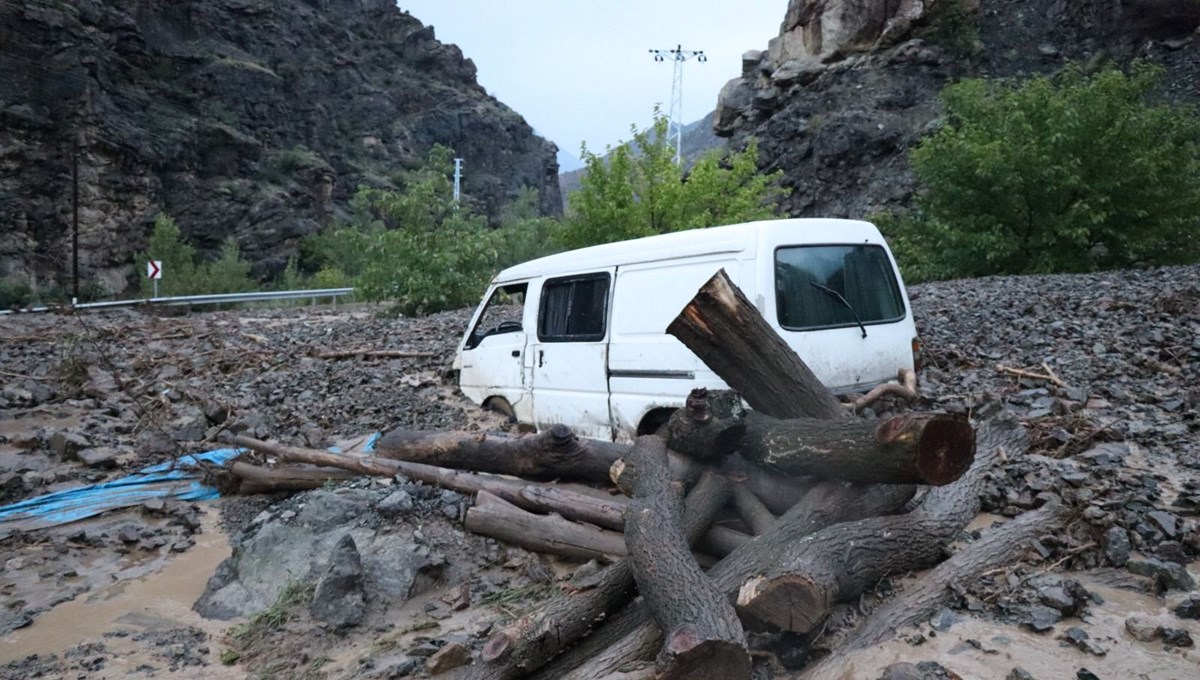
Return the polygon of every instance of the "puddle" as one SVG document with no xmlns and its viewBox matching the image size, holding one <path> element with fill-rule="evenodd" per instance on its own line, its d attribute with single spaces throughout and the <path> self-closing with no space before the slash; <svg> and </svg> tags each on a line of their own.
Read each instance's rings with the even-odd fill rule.
<svg viewBox="0 0 1200 680">
<path fill-rule="evenodd" d="M 149 630 L 166 630 L 183 626 L 193 626 L 210 633 L 210 663 L 220 667 L 216 657 L 219 651 L 215 642 L 231 622 L 208 621 L 191 610 L 192 603 L 198 598 L 218 564 L 232 552 L 228 540 L 217 526 L 218 512 L 211 504 L 202 517 L 203 532 L 194 535 L 197 544 L 181 555 L 157 556 L 146 561 L 128 565 L 107 575 L 112 584 L 94 589 L 37 616 L 31 626 L 13 631 L 0 640 L 0 663 L 21 659 L 31 654 L 57 654 L 82 642 L 101 640 L 112 650 L 124 644 L 135 645 L 129 638 L 105 638 L 103 634 L 117 629 L 136 633 Z M 114 665 L 132 661 L 134 655 L 115 653 L 110 663 Z M 82 577 L 91 570 L 81 566 L 79 570 Z M 206 669 L 204 677 L 214 677 Z M 127 669 L 132 672 L 137 663 Z"/>
<path fill-rule="evenodd" d="M 878 677 L 886 666 L 902 662 L 936 661 L 964 678 L 974 680 L 1004 680 L 1014 667 L 1021 667 L 1037 678 L 1074 678 L 1079 668 L 1086 668 L 1101 678 L 1129 680 L 1194 680 L 1200 676 L 1200 649 L 1166 651 L 1161 642 L 1145 643 L 1135 640 L 1125 631 L 1124 622 L 1130 615 L 1167 616 L 1173 627 L 1187 628 L 1193 637 L 1200 640 L 1200 623 L 1174 618 L 1156 598 L 1143 594 L 1120 590 L 1091 581 L 1085 575 L 1073 574 L 1091 591 L 1105 599 L 1104 605 L 1089 605 L 1089 613 L 1084 620 L 1066 619 L 1048 633 L 1040 634 L 967 616 L 947 631 L 914 646 L 897 639 L 824 662 L 794 677 L 798 680 L 858 680 Z M 1079 626 L 1108 651 L 1104 656 L 1093 656 L 1068 645 L 1058 639 L 1071 626 Z"/>
</svg>

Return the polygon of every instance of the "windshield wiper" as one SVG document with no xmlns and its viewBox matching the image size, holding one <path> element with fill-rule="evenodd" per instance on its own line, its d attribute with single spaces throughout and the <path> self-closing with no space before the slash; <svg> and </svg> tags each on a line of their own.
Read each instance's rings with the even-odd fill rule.
<svg viewBox="0 0 1200 680">
<path fill-rule="evenodd" d="M 837 300 L 849 310 L 853 316 L 861 331 L 863 339 L 867 337 L 867 332 L 865 326 L 857 313 L 851 304 L 839 293 L 835 290 L 811 280 L 809 284 Z"/>
</svg>

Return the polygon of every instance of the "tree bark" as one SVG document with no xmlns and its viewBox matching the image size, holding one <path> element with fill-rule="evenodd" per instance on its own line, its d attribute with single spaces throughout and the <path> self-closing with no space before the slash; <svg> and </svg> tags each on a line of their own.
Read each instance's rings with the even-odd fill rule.
<svg viewBox="0 0 1200 680">
<path fill-rule="evenodd" d="M 609 561 L 614 557 L 623 557 L 627 552 L 622 534 L 586 524 L 569 521 L 558 515 L 540 515 L 526 511 L 486 491 L 477 493 L 475 505 L 467 510 L 464 526 L 469 531 L 531 550 L 585 560 L 594 559 Z"/>
<path fill-rule="evenodd" d="M 431 432 L 396 430 L 385 434 L 376 445 L 376 455 L 380 457 L 452 468 L 511 475 L 531 479 L 554 479 L 607 482 L 609 467 L 628 450 L 628 446 L 578 438 L 564 425 L 558 425 L 537 435 L 510 437 L 493 433 Z"/>
<path fill-rule="evenodd" d="M 980 539 L 968 545 L 876 609 L 863 623 L 840 642 L 838 650 L 850 651 L 879 644 L 891 637 L 895 630 L 927 619 L 940 607 L 946 605 L 955 595 L 952 586 L 965 586 L 985 572 L 1010 564 L 1019 557 L 1033 539 L 1040 535 L 1056 533 L 1070 517 L 1070 509 L 1057 503 L 1024 514 L 1002 526 L 984 531 Z"/>
<path fill-rule="evenodd" d="M 834 421 L 811 419 L 779 420 L 753 412 L 746 415 L 747 430 L 742 440 L 741 453 L 747 460 L 785 475 L 808 475 L 857 483 L 888 483 L 945 485 L 955 480 L 969 468 L 975 453 L 975 432 L 967 420 L 955 416 L 920 414 L 904 414 L 879 423 L 857 419 Z"/>
<path fill-rule="evenodd" d="M 631 564 L 627 558 L 602 570 L 588 587 L 565 592 L 542 606 L 537 613 L 523 618 L 492 636 L 483 648 L 482 661 L 461 673 L 458 680 L 509 680 L 525 677 L 589 632 L 593 627 L 606 620 L 609 614 L 634 595 L 634 578 Z M 690 543 L 703 533 L 728 498 L 730 482 L 711 471 L 700 478 L 687 497 L 684 517 L 685 531 Z"/>
<path fill-rule="evenodd" d="M 745 410 L 738 395 L 729 391 L 711 393 L 702 387 L 691 391 L 683 408 L 675 411 L 669 419 L 666 430 L 666 439 L 671 450 L 699 460 L 710 460 L 725 456 L 733 452 L 739 445 L 746 429 L 744 421 Z"/>
<path fill-rule="evenodd" d="M 529 484 L 521 492 L 521 497 L 526 502 L 518 504 L 523 507 L 541 512 L 555 512 L 570 520 L 586 522 L 608 529 L 624 530 L 624 514 L 629 500 L 620 496 L 602 497 L 595 495 L 548 485 Z"/>
<path fill-rule="evenodd" d="M 680 340 L 726 383 L 740 394 L 755 411 L 778 418 L 814 418 L 837 419 L 850 417 L 847 410 L 820 382 L 812 372 L 762 316 L 722 269 L 706 282 L 667 328 L 667 333 Z"/>
<path fill-rule="evenodd" d="M 705 576 L 693 559 L 681 527 L 682 505 L 682 485 L 669 477 L 666 444 L 657 436 L 638 438 L 627 460 L 626 473 L 632 475 L 633 496 L 627 518 L 625 538 L 638 589 L 666 638 L 658 663 L 660 678 L 733 680 L 749 677 L 751 664 L 743 633 L 735 612 L 726 598 Z"/>
<path fill-rule="evenodd" d="M 972 467 L 957 483 L 930 491 L 917 509 L 905 515 L 869 518 L 831 526 L 785 547 L 765 572 L 748 580 L 738 594 L 738 613 L 747 625 L 758 630 L 778 628 L 806 634 L 821 621 L 834 603 L 854 598 L 888 575 L 927 568 L 942 560 L 947 545 L 978 512 L 980 492 L 985 474 L 1000 456 L 1005 444 L 1019 442 L 1024 436 L 1018 425 L 1009 422 L 990 427 L 987 432 L 989 446 Z"/>
<path fill-rule="evenodd" d="M 738 513 L 750 528 L 754 535 L 760 535 L 768 531 L 777 519 L 770 511 L 745 485 L 738 484 L 733 486 L 732 495 L 733 503 Z"/>
</svg>

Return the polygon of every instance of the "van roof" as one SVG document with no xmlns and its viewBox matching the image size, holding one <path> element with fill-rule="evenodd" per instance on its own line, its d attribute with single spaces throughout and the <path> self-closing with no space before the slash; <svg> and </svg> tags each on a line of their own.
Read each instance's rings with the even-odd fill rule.
<svg viewBox="0 0 1200 680">
<path fill-rule="evenodd" d="M 883 243 L 883 238 L 873 224 L 864 221 L 828 218 L 797 218 L 761 221 L 677 232 L 594 246 L 543 257 L 514 266 L 500 272 L 494 280 L 499 283 L 522 279 L 645 262 L 680 258 L 719 252 L 739 252 L 755 245 L 760 236 L 786 236 L 788 243 L 801 244 L 834 243 Z"/>
</svg>

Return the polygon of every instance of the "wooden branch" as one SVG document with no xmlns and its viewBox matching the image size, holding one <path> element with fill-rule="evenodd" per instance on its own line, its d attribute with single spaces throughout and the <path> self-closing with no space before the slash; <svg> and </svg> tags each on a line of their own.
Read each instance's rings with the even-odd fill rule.
<svg viewBox="0 0 1200 680">
<path fill-rule="evenodd" d="M 726 383 L 744 397 L 753 410 L 778 418 L 806 417 L 836 419 L 848 417 L 846 410 L 770 325 L 722 269 L 706 282 L 665 331 L 680 340 Z"/>
<path fill-rule="evenodd" d="M 376 445 L 376 455 L 380 457 L 452 468 L 511 475 L 532 479 L 567 479 L 595 482 L 607 482 L 609 466 L 627 452 L 629 446 L 577 438 L 565 425 L 557 425 L 546 431 L 535 435 L 512 437 L 493 433 L 393 431 L 383 436 Z"/>
<path fill-rule="evenodd" d="M 983 532 L 980 539 L 964 547 L 957 553 L 906 587 L 901 593 L 884 603 L 838 645 L 839 652 L 868 647 L 882 643 L 898 629 L 925 620 L 954 597 L 953 585 L 965 586 L 987 571 L 1011 564 L 1037 535 L 1057 533 L 1071 515 L 1069 509 L 1060 504 L 1052 504 L 1024 514 L 1001 526 Z"/>
<path fill-rule="evenodd" d="M 674 412 L 668 422 L 666 432 L 666 439 L 671 450 L 699 460 L 708 460 L 725 456 L 731 453 L 737 448 L 746 429 L 743 420 L 745 413 L 739 396 L 732 392 L 710 393 L 707 389 L 693 389 L 687 398 L 685 407 Z"/>
<path fill-rule="evenodd" d="M 681 527 L 682 505 L 682 485 L 670 479 L 665 443 L 659 437 L 647 436 L 638 438 L 628 459 L 625 474 L 632 474 L 633 497 L 627 519 L 625 538 L 639 592 L 667 637 L 658 662 L 658 677 L 665 679 L 703 679 L 735 680 L 749 677 L 751 664 L 743 633 L 735 612 L 721 592 L 708 580 L 693 559 Z"/>
<path fill-rule="evenodd" d="M 550 485 L 531 485 L 525 487 L 521 492 L 521 497 L 527 502 L 518 504 L 534 511 L 558 513 L 567 519 L 586 522 L 609 529 L 622 530 L 624 526 L 624 513 L 629 501 L 625 497 L 609 496 L 603 497 Z"/>
<path fill-rule="evenodd" d="M 525 617 L 499 631 L 488 640 L 482 652 L 482 661 L 464 672 L 458 680 L 511 680 L 524 677 L 539 668 L 565 648 L 584 636 L 595 626 L 604 621 L 610 613 L 633 596 L 635 583 L 631 564 L 627 558 L 602 570 L 588 587 L 568 590 L 541 606 L 536 613 Z M 690 541 L 704 531 L 728 498 L 729 481 L 711 472 L 701 477 L 688 495 L 685 510 L 685 530 Z"/>
<path fill-rule="evenodd" d="M 732 495 L 734 505 L 739 515 L 750 528 L 754 535 L 760 535 L 766 532 L 775 522 L 776 518 L 764 504 L 744 485 L 738 484 L 733 486 Z"/>
<path fill-rule="evenodd" d="M 222 495 L 247 495 L 285 491 L 298 491 L 319 488 L 330 482 L 338 482 L 356 478 L 362 475 L 351 471 L 332 468 L 301 468 L 293 467 L 271 468 L 235 461 L 227 468 L 218 473 L 217 486 Z"/>
<path fill-rule="evenodd" d="M 862 396 L 846 405 L 852 412 L 857 413 L 886 395 L 894 395 L 910 402 L 918 399 L 917 384 L 917 378 L 915 372 L 907 368 L 900 368 L 897 374 L 898 383 L 884 383 L 877 386 Z"/>
<path fill-rule="evenodd" d="M 719 525 L 713 525 L 703 536 L 698 546 L 701 551 L 710 554 L 723 557 L 733 552 L 751 540 L 753 536 L 736 530 Z"/>
<path fill-rule="evenodd" d="M 997 372 L 1025 378 L 1040 380 L 1050 382 L 1060 387 L 1066 387 L 1065 383 L 1060 379 L 1044 364 L 1042 366 L 1047 372 L 1043 374 L 1031 371 L 1010 367 L 1000 364 L 996 366 Z"/>
<path fill-rule="evenodd" d="M 467 510 L 464 526 L 468 531 L 493 538 L 531 550 L 585 560 L 596 559 L 607 561 L 626 554 L 625 544 L 621 533 L 567 520 L 557 514 L 543 515 L 528 512 L 486 491 L 480 491 L 476 496 L 475 505 Z"/>
<path fill-rule="evenodd" d="M 742 441 L 741 452 L 746 459 L 782 474 L 803 475 L 861 483 L 908 483 L 943 485 L 952 482 L 968 469 L 975 454 L 975 432 L 967 420 L 956 416 L 908 413 L 877 423 L 855 419 L 834 422 L 812 419 L 778 420 L 752 412 L 746 416 L 747 431 Z"/>
</svg>

